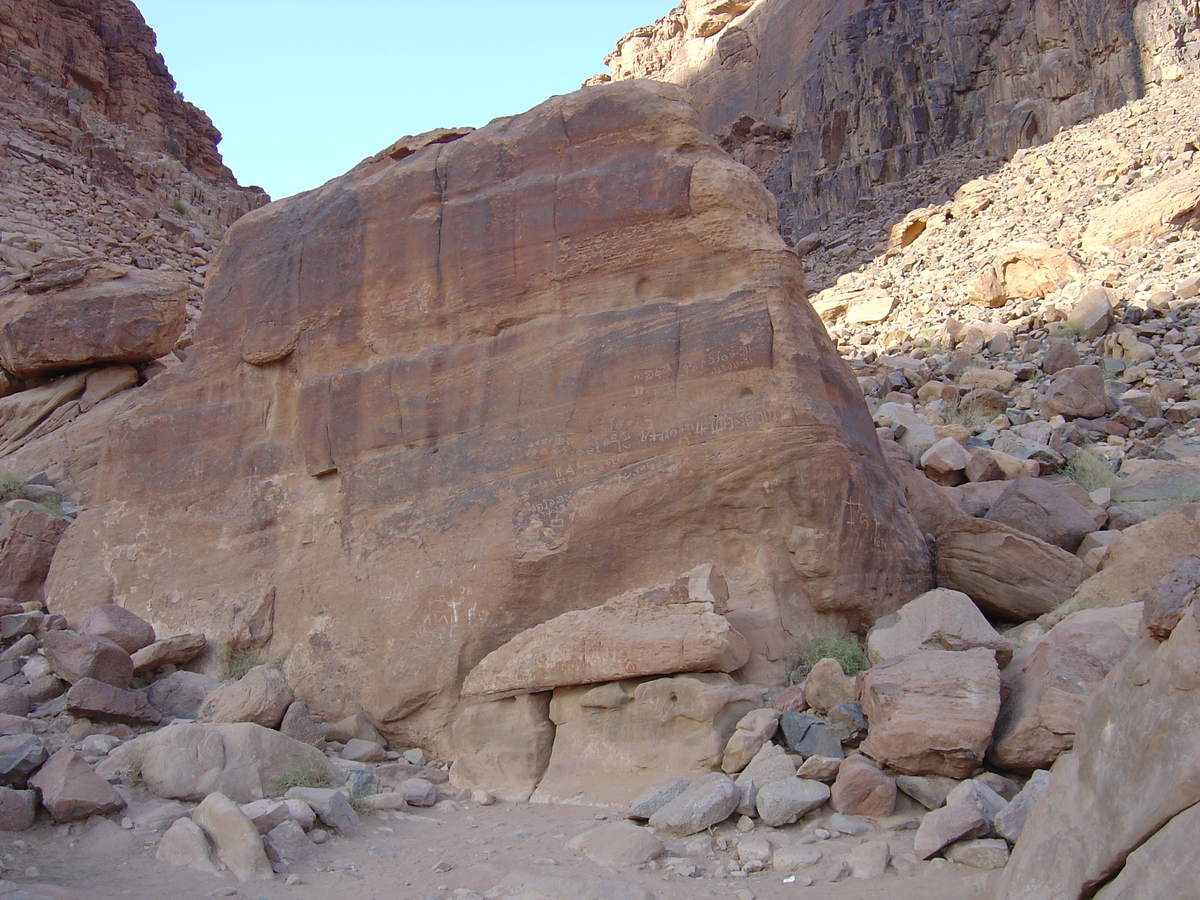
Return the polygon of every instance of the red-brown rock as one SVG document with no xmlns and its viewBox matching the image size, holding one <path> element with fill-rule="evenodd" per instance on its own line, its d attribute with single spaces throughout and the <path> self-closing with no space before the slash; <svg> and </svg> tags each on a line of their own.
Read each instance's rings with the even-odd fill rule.
<svg viewBox="0 0 1200 900">
<path fill-rule="evenodd" d="M 132 724 L 156 724 L 161 721 L 162 716 L 148 701 L 143 692 L 123 690 L 92 678 L 82 678 L 71 687 L 66 696 L 66 707 L 69 712 L 92 719 Z"/>
<path fill-rule="evenodd" d="M 81 635 L 65 629 L 46 633 L 43 644 L 43 651 L 53 671 L 67 682 L 73 684 L 84 678 L 92 678 L 122 689 L 128 687 L 133 677 L 133 665 L 130 656 L 120 647 L 106 638 L 90 635 Z"/>
<path fill-rule="evenodd" d="M 103 637 L 114 642 L 131 655 L 153 643 L 156 638 L 153 627 L 135 614 L 115 604 L 103 604 L 92 609 L 87 615 L 80 628 L 81 633 Z"/>
<path fill-rule="evenodd" d="M 36 279 L 0 296 L 0 365 L 20 378 L 68 370 L 100 362 L 145 363 L 169 352 L 184 329 L 188 281 L 182 274 L 128 269 L 95 260 L 83 262 L 76 260 L 64 264 L 72 277 L 63 276 L 53 287 L 35 291 Z"/>
<path fill-rule="evenodd" d="M 16 512 L 0 529 L 0 596 L 10 598 L 18 603 L 41 601 L 43 592 L 43 585 L 59 542 L 70 521 L 64 518 L 49 515 L 33 510 Z"/>
<path fill-rule="evenodd" d="M 278 647 L 298 694 L 327 720 L 360 708 L 398 740 L 435 749 L 444 744 L 461 677 L 514 635 L 567 611 L 589 608 L 634 587 L 670 581 L 686 565 L 709 560 L 730 578 L 729 621 L 752 647 L 746 677 L 780 677 L 781 659 L 802 634 L 864 626 L 930 585 L 926 550 L 886 468 L 858 386 L 803 297 L 802 268 L 774 230 L 774 204 L 749 171 L 733 163 L 702 133 L 683 93 L 674 87 L 641 82 L 585 89 L 452 140 L 373 158 L 322 189 L 282 201 L 239 220 L 210 266 L 204 318 L 185 367 L 140 389 L 143 401 L 111 427 L 93 505 L 81 515 L 53 567 L 50 608 L 68 615 L 112 598 L 164 628 L 201 631 L 225 645 Z"/>
<path fill-rule="evenodd" d="M 831 789 L 830 804 L 835 811 L 848 815 L 891 816 L 895 810 L 897 785 L 895 780 L 883 773 L 877 766 L 864 756 L 856 754 L 843 761 Z"/>
<path fill-rule="evenodd" d="M 859 686 L 862 709 L 870 724 L 870 733 L 861 746 L 862 753 L 905 774 L 932 774 L 964 779 L 981 763 L 992 733 L 1001 702 L 999 673 L 992 650 L 977 648 L 961 651 L 921 650 L 888 660 L 860 675 Z"/>
<path fill-rule="evenodd" d="M 48 810 L 57 822 L 67 822 L 116 811 L 124 807 L 125 803 L 113 786 L 100 777 L 80 755 L 72 750 L 64 748 L 51 756 L 37 773 L 29 779 L 29 785 L 40 792 L 42 805 Z"/>
</svg>

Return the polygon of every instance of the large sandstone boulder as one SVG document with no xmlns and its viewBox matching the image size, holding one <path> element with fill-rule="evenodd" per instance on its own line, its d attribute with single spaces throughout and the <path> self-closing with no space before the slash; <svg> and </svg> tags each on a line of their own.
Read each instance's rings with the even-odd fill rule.
<svg viewBox="0 0 1200 900">
<path fill-rule="evenodd" d="M 302 699 L 328 721 L 361 709 L 400 742 L 445 751 L 462 678 L 489 653 L 529 628 L 637 587 L 668 582 L 688 566 L 709 560 L 730 578 L 729 622 L 751 645 L 747 677 L 780 678 L 783 658 L 809 633 L 864 627 L 929 586 L 928 553 L 884 463 L 856 382 L 805 300 L 801 264 L 774 230 L 774 199 L 702 133 L 682 90 L 648 81 L 587 88 L 448 141 L 397 145 L 322 188 L 270 205 L 237 221 L 209 266 L 204 318 L 183 366 L 139 389 L 139 404 L 112 423 L 92 499 L 57 552 L 46 590 L 49 607 L 72 620 L 113 597 L 164 632 L 203 631 L 214 668 L 224 650 L 267 646 Z"/>
<path fill-rule="evenodd" d="M 129 269 L 98 260 L 70 260 L 53 267 L 0 296 L 0 366 L 21 378 L 104 362 L 133 363 L 148 362 L 171 351 L 186 322 L 187 279 L 180 273 Z"/>
<path fill-rule="evenodd" d="M 1194 892 L 1194 879 L 1182 893 L 1161 889 L 1177 870 L 1198 875 L 1193 831 L 1190 840 L 1178 841 L 1178 831 L 1195 820 L 1187 813 L 1200 803 L 1200 725 L 1195 714 L 1200 686 L 1200 617 L 1194 598 L 1167 638 L 1161 642 L 1144 631 L 1089 702 L 1079 720 L 1073 753 L 1062 755 L 1053 768 L 1049 784 L 1030 815 L 994 894 L 997 900 L 1077 900 L 1084 897 L 1126 898 L 1186 896 Z"/>
<path fill-rule="evenodd" d="M 966 518 L 946 523 L 936 534 L 938 586 L 968 594 L 985 613 L 1001 619 L 1024 621 L 1051 611 L 1067 600 L 1083 579 L 1083 563 L 1072 554 L 1008 526 L 984 519 Z"/>
<path fill-rule="evenodd" d="M 963 651 L 921 650 L 880 663 L 860 676 L 860 694 L 863 711 L 870 723 L 870 733 L 861 746 L 862 753 L 907 775 L 933 774 L 957 778 L 967 777 L 981 762 L 990 739 L 1000 705 L 1000 679 L 993 652 L 981 647 Z"/>
<path fill-rule="evenodd" d="M 709 564 L 685 574 L 672 583 L 627 592 L 591 609 L 565 613 L 522 633 L 484 658 L 465 680 L 461 689 L 464 696 L 546 691 L 560 686 L 589 684 L 690 671 L 735 671 L 749 659 L 749 645 L 722 615 L 729 597 L 725 581 Z"/>
<path fill-rule="evenodd" d="M 1071 615 L 1052 628 L 1046 635 L 1022 646 L 1011 665 L 1000 673 L 1006 696 L 998 716 L 989 760 L 999 768 L 1025 772 L 1049 767 L 1061 753 L 1073 746 L 1076 726 L 1086 703 L 1111 669 L 1126 652 L 1141 621 L 1142 610 L 1139 604 L 1113 609 L 1085 610 Z"/>
<path fill-rule="evenodd" d="M 555 727 L 553 747 L 547 769 L 531 799 L 537 802 L 578 802 L 621 806 L 632 801 L 644 789 L 670 780 L 704 775 L 720 768 L 726 744 L 743 716 L 762 701 L 757 687 L 736 684 L 730 676 L 721 674 L 689 674 L 555 690 L 548 714 Z"/>
<path fill-rule="evenodd" d="M 160 797 L 189 801 L 199 801 L 216 790 L 241 804 L 281 794 L 299 777 L 311 782 L 332 781 L 335 773 L 325 756 L 315 748 L 253 723 L 206 725 L 189 723 L 172 725 L 144 736 L 122 747 L 121 755 L 111 755 L 101 773 L 141 778 L 149 789 Z"/>
</svg>

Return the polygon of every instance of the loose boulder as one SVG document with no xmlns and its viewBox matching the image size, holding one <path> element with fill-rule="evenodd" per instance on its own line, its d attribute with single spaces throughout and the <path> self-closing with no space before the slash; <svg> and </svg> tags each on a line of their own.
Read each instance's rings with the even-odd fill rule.
<svg viewBox="0 0 1200 900">
<path fill-rule="evenodd" d="M 895 613 L 881 619 L 867 632 L 866 649 L 870 663 L 876 664 L 893 657 L 924 649 L 964 650 L 982 646 L 995 651 L 998 665 L 1005 666 L 1012 658 L 1012 648 L 1008 641 L 999 635 L 967 595 L 959 591 L 940 588 L 925 593 L 912 600 Z"/>
<path fill-rule="evenodd" d="M 0 325 L 0 365 L 19 378 L 41 375 L 101 362 L 146 363 L 170 352 L 186 324 L 187 280 L 181 273 L 124 268 L 99 260 L 63 261 L 58 273 L 44 272 L 47 277 L 31 281 L 0 296 L 0 309 L 5 310 Z"/>
<path fill-rule="evenodd" d="M 210 793 L 220 792 L 236 802 L 244 803 L 283 793 L 289 780 L 297 775 L 319 782 L 333 779 L 336 775 L 324 755 L 314 747 L 252 723 L 205 725 L 188 723 L 172 725 L 137 739 L 131 757 L 114 759 L 115 766 L 128 765 L 127 775 L 140 775 L 150 789 L 160 797 L 189 801 L 200 801 Z"/>
<path fill-rule="evenodd" d="M 728 592 L 724 579 L 708 564 L 679 577 L 675 582 L 628 592 L 587 610 L 566 613 L 522 633 L 484 658 L 467 677 L 461 690 L 465 696 L 546 691 L 561 686 L 592 684 L 645 676 L 695 671 L 729 672 L 740 668 L 749 660 L 749 645 L 721 614 L 727 608 Z"/>
<path fill-rule="evenodd" d="M 1000 677 L 993 652 L 977 648 L 958 652 L 938 650 L 919 651 L 883 662 L 859 676 L 860 694 L 864 712 L 870 724 L 870 732 L 861 745 L 862 753 L 905 774 L 935 774 L 964 779 L 980 764 L 992 734 L 1000 704 Z"/>
<path fill-rule="evenodd" d="M 83 634 L 100 636 L 112 641 L 131 655 L 155 642 L 155 633 L 153 627 L 135 614 L 115 604 L 103 604 L 92 609 L 85 618 L 79 630 Z"/>
<path fill-rule="evenodd" d="M 198 717 L 202 722 L 217 723 L 251 722 L 267 728 L 277 728 L 295 697 L 282 671 L 274 665 L 265 664 L 254 667 L 238 680 L 220 686 L 207 696 L 200 708 Z"/>
<path fill-rule="evenodd" d="M 1042 637 L 1023 645 L 1012 665 L 1000 673 L 1006 696 L 998 717 L 989 760 L 1000 769 L 1023 772 L 1050 767 L 1060 753 L 1072 747 L 1077 723 L 1084 707 L 1107 674 L 1126 652 L 1141 621 L 1141 608 L 1136 604 L 1124 607 L 1081 611 L 1063 620 Z"/>
<path fill-rule="evenodd" d="M 112 785 L 97 775 L 90 765 L 75 751 L 65 748 L 54 753 L 29 781 L 29 786 L 38 790 L 42 804 L 57 822 L 67 822 L 117 811 L 125 806 L 125 802 Z"/>
<path fill-rule="evenodd" d="M 1083 580 L 1083 564 L 1077 557 L 1059 548 L 1003 524 L 982 519 L 966 518 L 947 523 L 936 534 L 937 556 L 937 578 L 939 586 L 965 593 L 987 614 L 1003 619 L 1024 621 L 1051 611 L 1070 598 L 1072 592 Z"/>
</svg>

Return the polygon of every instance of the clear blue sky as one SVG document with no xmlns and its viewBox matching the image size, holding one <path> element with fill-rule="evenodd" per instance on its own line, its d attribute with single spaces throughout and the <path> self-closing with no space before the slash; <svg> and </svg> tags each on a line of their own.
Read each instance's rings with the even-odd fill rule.
<svg viewBox="0 0 1200 900">
<path fill-rule="evenodd" d="M 205 110 L 224 136 L 219 149 L 241 183 L 262 185 L 275 199 L 323 184 L 402 136 L 445 126 L 479 126 L 496 117 L 522 112 L 550 96 L 575 90 L 585 78 L 605 70 L 602 61 L 620 36 L 669 12 L 677 0 L 382 0 L 134 0 L 158 38 L 158 47 L 185 98 Z"/>
</svg>

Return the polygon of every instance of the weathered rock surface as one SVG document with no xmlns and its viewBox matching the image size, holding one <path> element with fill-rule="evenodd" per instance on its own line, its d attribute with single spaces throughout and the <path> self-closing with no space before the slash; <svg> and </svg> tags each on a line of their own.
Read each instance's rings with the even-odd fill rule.
<svg viewBox="0 0 1200 900">
<path fill-rule="evenodd" d="M 1066 601 L 1083 579 L 1084 570 L 1081 561 L 1070 553 L 1002 524 L 981 519 L 967 518 L 948 523 L 937 532 L 937 577 L 939 586 L 966 593 L 984 612 L 999 618 L 1023 621 L 1051 611 Z"/>
<path fill-rule="evenodd" d="M 220 792 L 236 802 L 248 802 L 280 794 L 286 776 L 301 771 L 318 781 L 334 777 L 333 770 L 323 754 L 313 747 L 252 723 L 214 725 L 176 724 L 144 736 L 124 746 L 137 746 L 125 756 L 110 755 L 109 760 L 117 772 L 141 777 L 155 794 L 165 798 L 198 801 L 213 792 Z"/>
<path fill-rule="evenodd" d="M 1056 625 L 1046 635 L 1023 646 L 1011 665 L 1000 673 L 1006 696 L 1000 710 L 988 759 L 999 768 L 1023 772 L 1049 767 L 1062 751 L 1072 748 L 1077 722 L 1087 702 L 1108 673 L 1126 652 L 1141 621 L 1141 609 L 1135 604 L 1127 607 L 1080 611 Z"/>
<path fill-rule="evenodd" d="M 522 695 L 465 707 L 454 722 L 452 738 L 457 754 L 450 773 L 451 783 L 460 788 L 480 788 L 488 790 L 501 799 L 516 802 L 527 801 L 549 765 L 555 733 L 549 710 L 551 697 L 549 693 Z"/>
<path fill-rule="evenodd" d="M 218 687 L 219 683 L 214 679 L 199 673 L 179 670 L 154 682 L 147 690 L 147 698 L 151 705 L 163 715 L 177 718 L 194 719 L 198 717 L 200 708 L 207 696 Z"/>
<path fill-rule="evenodd" d="M 52 287 L 35 279 L 0 295 L 0 365 L 20 379 L 103 363 L 147 363 L 172 350 L 186 323 L 187 278 L 177 273 L 141 272 L 96 261 L 64 261 L 59 271 L 46 273 L 45 279 L 55 276 Z"/>
<path fill-rule="evenodd" d="M 999 635 L 967 595 L 959 591 L 940 588 L 925 593 L 912 600 L 898 611 L 877 621 L 867 633 L 866 642 L 867 655 L 872 664 L 877 664 L 887 659 L 923 649 L 966 650 L 975 647 L 984 647 L 995 651 L 998 665 L 1006 666 L 1012 657 L 1012 645 Z"/>
<path fill-rule="evenodd" d="M 558 689 L 553 694 L 548 714 L 555 727 L 553 747 L 548 767 L 532 798 L 536 802 L 591 802 L 603 805 L 625 805 L 634 799 L 643 789 L 675 778 L 702 776 L 720 767 L 728 740 L 745 714 L 762 700 L 757 687 L 736 684 L 730 676 L 721 674 L 695 674 Z"/>
<path fill-rule="evenodd" d="M 990 739 L 1000 705 L 1000 679 L 993 652 L 982 648 L 961 651 L 923 650 L 889 660 L 861 674 L 859 681 L 863 711 L 872 726 L 860 749 L 870 757 L 905 774 L 935 774 L 958 778 L 966 777 L 980 764 Z"/>
<path fill-rule="evenodd" d="M 1027 821 L 997 889 L 997 900 L 1045 900 L 1088 896 L 1108 878 L 1122 879 L 1122 866 L 1132 866 L 1121 887 L 1130 896 L 1156 896 L 1153 886 L 1162 874 L 1179 869 L 1193 871 L 1194 850 L 1170 840 L 1171 821 L 1200 802 L 1200 738 L 1193 713 L 1200 682 L 1200 621 L 1194 601 L 1165 641 L 1143 633 L 1089 702 L 1079 720 L 1073 753 L 1061 756 L 1053 769 L 1048 786 Z M 1151 848 L 1160 840 L 1163 853 L 1154 853 L 1156 876 L 1142 867 L 1146 854 L 1134 860 L 1138 848 Z"/>
<path fill-rule="evenodd" d="M 678 89 L 644 82 L 587 89 L 397 160 L 383 153 L 323 188 L 272 205 L 240 220 L 209 267 L 205 316 L 188 359 L 175 375 L 141 388 L 141 403 L 111 426 L 96 495 L 57 552 L 47 591 L 50 608 L 68 616 L 112 598 L 165 630 L 197 630 L 234 649 L 275 641 L 295 690 L 326 719 L 357 704 L 398 739 L 436 750 L 444 744 L 462 673 L 523 630 L 637 586 L 670 581 L 682 559 L 710 560 L 733 579 L 727 618 L 752 646 L 750 670 L 777 677 L 786 651 L 817 626 L 863 626 L 929 586 L 926 550 L 884 464 L 857 386 L 803 297 L 801 266 L 773 231 L 774 203 L 752 178 L 707 140 Z M 299 258 L 329 277 L 298 277 Z M 206 553 L 178 555 L 180 535 Z M 406 572 L 400 595 L 391 580 Z"/>
<path fill-rule="evenodd" d="M 686 573 L 671 583 L 628 592 L 590 609 L 565 613 L 522 633 L 484 658 L 466 678 L 461 689 L 464 696 L 546 691 L 561 686 L 602 683 L 650 675 L 667 675 L 679 672 L 729 672 L 740 668 L 749 660 L 750 646 L 721 613 L 727 609 L 728 593 L 724 578 L 710 564 Z"/>
</svg>

